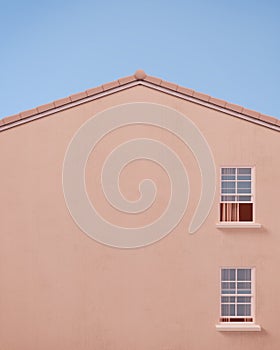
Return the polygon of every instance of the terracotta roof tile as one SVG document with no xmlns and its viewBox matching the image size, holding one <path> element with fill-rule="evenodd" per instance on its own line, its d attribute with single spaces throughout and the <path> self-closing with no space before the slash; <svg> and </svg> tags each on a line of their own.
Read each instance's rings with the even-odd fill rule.
<svg viewBox="0 0 280 350">
<path fill-rule="evenodd" d="M 150 76 L 146 76 L 144 79 L 144 81 L 145 81 L 158 85 L 160 85 L 162 80 L 158 78 Z"/>
<path fill-rule="evenodd" d="M 119 85 L 127 84 L 128 83 L 135 81 L 135 77 L 133 76 L 129 76 L 122 78 L 118 79 Z"/>
<path fill-rule="evenodd" d="M 100 86 L 86 90 L 87 95 L 90 96 L 97 94 L 104 91 L 103 86 Z"/>
<path fill-rule="evenodd" d="M 277 119 L 273 117 L 263 114 L 260 114 L 260 115 L 259 119 L 263 121 L 267 122 L 271 124 L 275 124 L 277 123 Z"/>
<path fill-rule="evenodd" d="M 101 85 L 103 86 L 103 90 L 105 91 L 111 89 L 112 89 L 119 86 L 119 84 L 118 80 L 116 81 L 111 82 Z"/>
<path fill-rule="evenodd" d="M 243 107 L 235 104 L 230 103 L 226 103 L 226 106 L 225 107 L 231 110 L 241 113 L 243 109 Z"/>
<path fill-rule="evenodd" d="M 260 114 L 259 112 L 252 110 L 244 108 L 243 107 L 243 112 L 242 110 L 243 114 L 244 114 L 254 118 L 259 118 Z"/>
<path fill-rule="evenodd" d="M 194 91 L 193 96 L 194 97 L 204 101 L 209 101 L 210 97 L 209 95 L 202 93 Z"/>
<path fill-rule="evenodd" d="M 177 87 L 177 92 L 179 92 L 183 94 L 185 94 L 189 96 L 193 96 L 194 92 L 194 90 L 180 86 Z"/>
<path fill-rule="evenodd" d="M 82 92 L 74 94 L 73 94 L 69 96 L 69 97 L 72 102 L 77 101 L 81 99 L 86 98 L 88 96 L 86 92 Z"/>
<path fill-rule="evenodd" d="M 64 105 L 70 103 L 71 101 L 70 97 L 65 97 L 67 98 L 61 98 L 63 99 L 56 100 L 53 102 L 55 106 L 55 107 L 59 107 Z"/>
<path fill-rule="evenodd" d="M 161 86 L 167 88 L 171 90 L 177 91 L 178 85 L 173 83 L 172 83 L 162 80 L 161 82 Z"/>
<path fill-rule="evenodd" d="M 51 111 L 52 109 L 66 105 L 72 102 L 82 100 L 87 97 L 96 95 L 104 91 L 107 91 L 120 86 L 123 86 L 132 82 L 143 81 L 174 91 L 176 91 L 184 95 L 193 97 L 200 100 L 205 101 L 214 105 L 219 106 L 229 111 L 234 111 L 253 118 L 258 119 L 270 124 L 280 126 L 280 120 L 243 107 L 235 104 L 230 103 L 190 89 L 160 79 L 156 77 L 146 75 L 146 73 L 142 70 L 138 70 L 134 75 L 125 77 L 115 81 L 78 93 L 72 95 L 38 107 L 30 110 L 24 111 L 18 114 L 4 118 L 5 119 L 0 120 L 0 125 L 10 124 L 20 119 L 27 118 L 46 111 Z"/>
<path fill-rule="evenodd" d="M 226 101 L 216 98 L 214 98 L 210 96 L 209 102 L 216 105 L 223 107 L 225 107 L 226 103 Z"/>
<path fill-rule="evenodd" d="M 5 118 L 1 120 L 2 123 L 0 124 L 9 124 L 13 122 L 17 121 L 21 119 L 20 116 L 20 114 L 16 114 Z"/>
<path fill-rule="evenodd" d="M 21 119 L 22 119 L 38 114 L 38 112 L 37 108 L 33 108 L 35 109 L 31 109 L 26 111 L 21 112 L 20 115 Z"/>
<path fill-rule="evenodd" d="M 55 104 L 53 103 L 50 103 L 42 105 L 38 107 L 37 108 L 38 112 L 42 113 L 43 112 L 49 110 L 53 108 L 55 108 Z"/>
</svg>

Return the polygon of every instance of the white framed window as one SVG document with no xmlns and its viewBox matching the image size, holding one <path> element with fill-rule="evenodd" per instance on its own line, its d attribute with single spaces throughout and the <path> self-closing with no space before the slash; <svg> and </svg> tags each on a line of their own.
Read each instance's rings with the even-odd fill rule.
<svg viewBox="0 0 280 350">
<path fill-rule="evenodd" d="M 254 195 L 253 191 L 254 185 L 254 169 L 251 167 L 222 167 L 221 170 L 220 203 L 220 222 L 254 222 Z"/>
<path fill-rule="evenodd" d="M 255 285 L 255 268 L 243 267 L 237 268 L 229 267 L 225 268 L 221 268 L 220 305 L 220 323 L 254 323 Z"/>
</svg>

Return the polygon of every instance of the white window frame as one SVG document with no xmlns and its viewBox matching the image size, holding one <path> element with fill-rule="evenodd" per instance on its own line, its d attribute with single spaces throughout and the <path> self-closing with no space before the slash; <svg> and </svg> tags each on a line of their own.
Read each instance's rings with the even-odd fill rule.
<svg viewBox="0 0 280 350">
<path fill-rule="evenodd" d="M 222 316 L 222 303 L 220 299 L 220 320 L 223 318 L 230 318 L 234 319 L 243 318 L 250 318 L 253 320 L 251 321 L 244 321 L 244 323 L 248 323 L 249 322 L 253 323 L 255 318 L 255 301 L 254 303 L 255 295 L 255 269 L 251 267 L 221 267 L 220 270 L 220 297 L 236 297 L 234 298 L 241 297 L 250 297 L 251 299 L 250 306 L 251 304 L 251 315 L 247 316 L 236 316 L 238 315 L 232 316 Z M 221 276 L 222 274 L 222 270 L 225 269 L 235 269 L 236 279 L 232 282 L 236 283 L 238 282 L 237 277 L 237 270 L 242 269 L 250 269 L 251 271 L 251 293 L 249 294 L 237 294 L 237 288 L 235 293 L 233 294 L 222 294 L 222 282 L 226 282 L 228 281 L 223 281 Z M 237 321 L 219 321 L 222 323 L 234 322 L 235 323 Z M 239 303 L 235 302 L 236 306 Z M 238 281 L 241 282 L 243 281 Z"/>
<path fill-rule="evenodd" d="M 236 227 L 240 227 L 244 228 L 249 227 L 260 228 L 261 226 L 260 224 L 256 224 L 255 220 L 256 212 L 255 188 L 255 166 L 249 165 L 244 165 L 240 166 L 234 165 L 224 165 L 220 167 L 219 188 L 219 202 L 218 211 L 219 223 L 215 226 L 222 228 L 228 227 L 232 228 L 238 226 Z M 222 169 L 226 169 L 224 168 L 233 168 L 237 169 L 244 168 L 250 168 L 251 170 L 251 201 L 248 202 L 244 201 L 222 201 L 222 196 L 226 195 L 222 193 Z M 221 221 L 220 212 L 221 203 L 252 203 L 252 221 Z M 234 194 L 234 196 L 236 195 L 237 196 L 239 194 Z"/>
<path fill-rule="evenodd" d="M 256 318 L 255 311 L 256 290 L 256 286 L 255 267 L 249 266 L 224 266 L 219 269 L 220 278 L 219 279 L 220 283 L 219 298 L 220 311 L 219 312 L 219 324 L 216 325 L 216 329 L 220 331 L 260 331 L 261 327 L 255 323 Z M 222 269 L 235 269 L 236 278 L 234 282 L 237 283 L 237 269 L 251 269 L 251 295 L 250 293 L 251 300 L 251 315 L 246 317 L 247 316 L 222 316 L 222 296 L 232 297 L 249 296 L 249 294 L 236 294 L 238 293 L 230 294 L 222 294 Z M 232 319 L 245 318 L 252 319 L 252 321 L 222 321 L 227 318 L 227 317 Z"/>
</svg>

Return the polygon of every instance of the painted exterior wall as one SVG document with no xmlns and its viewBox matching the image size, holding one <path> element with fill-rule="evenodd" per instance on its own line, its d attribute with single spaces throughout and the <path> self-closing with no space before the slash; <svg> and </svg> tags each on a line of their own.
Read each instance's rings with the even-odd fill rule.
<svg viewBox="0 0 280 350">
<path fill-rule="evenodd" d="M 0 348 L 5 350 L 84 349 L 194 350 L 213 349 L 261 349 L 278 350 L 280 346 L 278 315 L 280 308 L 280 282 L 278 275 L 280 260 L 279 182 L 280 176 L 279 156 L 280 144 L 279 132 L 143 86 L 131 88 L 2 132 L 0 136 L 1 184 L 0 287 Z M 184 217 L 170 234 L 156 243 L 138 249 L 119 249 L 100 244 L 83 233 L 73 220 L 65 203 L 62 186 L 62 171 L 64 156 L 70 141 L 81 125 L 99 112 L 117 105 L 136 102 L 151 102 L 172 108 L 188 117 L 199 128 L 211 148 L 217 169 L 217 189 L 214 204 L 205 222 L 195 234 L 188 234 L 188 227 L 199 199 L 201 185 L 199 167 L 192 153 L 179 139 L 161 128 L 141 125 L 124 127 L 108 134 L 90 155 L 86 170 L 86 185 L 90 199 L 104 217 L 115 224 L 130 227 L 146 225 L 160 216 L 167 204 L 171 192 L 167 176 L 161 167 L 148 160 L 138 161 L 125 168 L 120 179 L 120 188 L 130 201 L 139 197 L 138 184 L 143 178 L 152 177 L 157 184 L 158 194 L 155 204 L 142 214 L 127 214 L 119 212 L 106 202 L 100 187 L 100 174 L 104 160 L 115 146 L 137 137 L 152 138 L 163 142 L 179 155 L 188 172 L 191 188 L 189 203 Z M 222 266 L 247 266 L 256 268 L 256 323 L 262 326 L 261 332 L 218 332 L 215 326 L 219 321 L 220 285 L 220 270 Z M 259 229 L 217 229 L 216 224 L 219 220 L 219 170 L 220 166 L 255 166 L 256 222 L 263 226 Z"/>
</svg>

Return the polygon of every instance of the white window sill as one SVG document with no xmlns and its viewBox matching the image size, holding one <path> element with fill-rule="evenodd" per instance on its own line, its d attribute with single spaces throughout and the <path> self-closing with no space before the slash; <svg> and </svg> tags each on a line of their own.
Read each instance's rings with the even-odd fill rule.
<svg viewBox="0 0 280 350">
<path fill-rule="evenodd" d="M 238 228 L 249 228 L 258 229 L 262 227 L 262 225 L 258 223 L 250 222 L 220 222 L 216 224 L 217 229 L 218 228 Z"/>
<path fill-rule="evenodd" d="M 239 332 L 248 331 L 261 331 L 261 326 L 253 323 L 231 323 L 229 324 L 218 324 L 216 325 L 216 329 L 219 331 L 235 331 Z"/>
</svg>

